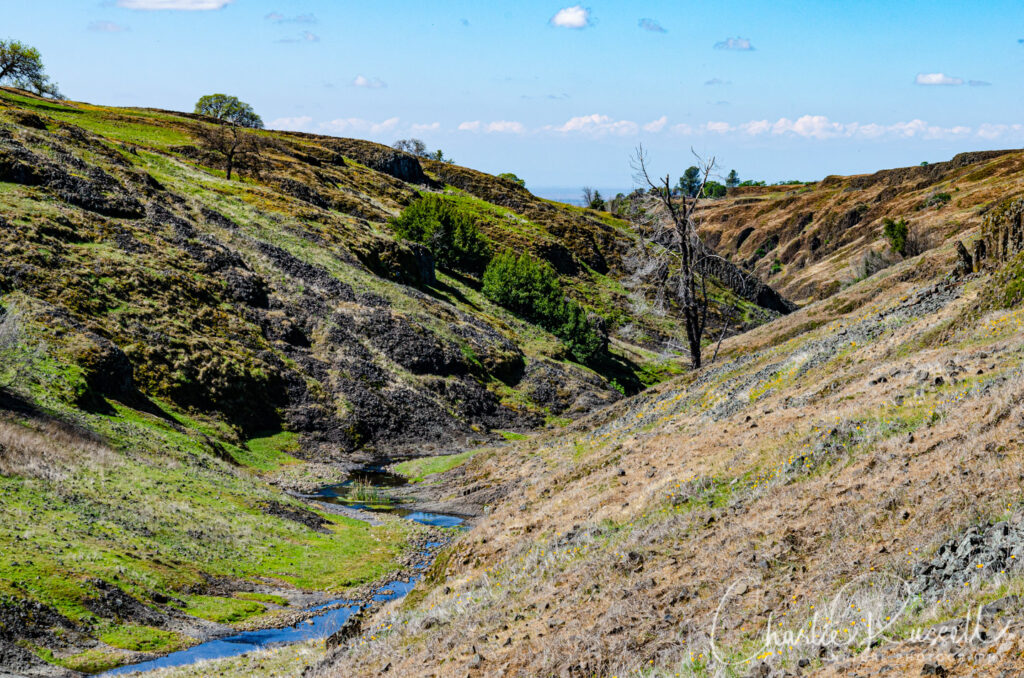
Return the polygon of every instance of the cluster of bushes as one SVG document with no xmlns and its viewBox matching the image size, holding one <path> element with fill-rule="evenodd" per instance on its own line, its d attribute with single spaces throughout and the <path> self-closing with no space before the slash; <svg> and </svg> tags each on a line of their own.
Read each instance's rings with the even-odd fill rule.
<svg viewBox="0 0 1024 678">
<path fill-rule="evenodd" d="M 551 332 L 563 342 L 577 361 L 587 364 L 598 362 L 607 351 L 607 337 L 588 317 L 587 312 L 577 303 L 566 298 L 556 272 L 549 264 L 528 254 L 517 255 L 506 250 L 492 257 L 491 245 L 480 231 L 473 215 L 459 208 L 457 204 L 440 196 L 426 195 L 410 205 L 391 224 L 399 236 L 425 244 L 432 252 L 436 265 L 443 270 L 477 275 L 482 273 L 482 291 L 487 298 Z"/>
<path fill-rule="evenodd" d="M 905 258 L 916 256 L 932 248 L 932 243 L 927 233 L 911 227 L 909 222 L 905 218 L 893 219 L 888 217 L 883 219 L 883 233 L 893 252 Z"/>
<path fill-rule="evenodd" d="M 392 221 L 392 225 L 401 237 L 428 245 L 433 255 L 437 266 L 443 270 L 475 274 L 481 273 L 489 260 L 491 251 L 488 241 L 480 232 L 473 217 L 449 201 L 437 196 L 427 195 L 408 206 L 400 216 Z"/>
<path fill-rule="evenodd" d="M 551 332 L 565 344 L 574 358 L 583 364 L 592 364 L 600 359 L 607 351 L 607 337 L 595 327 L 580 304 L 566 298 L 555 271 L 550 265 L 527 254 L 519 255 L 506 251 L 494 256 L 483 275 L 483 293 L 487 298 Z"/>
<path fill-rule="evenodd" d="M 906 254 L 906 245 L 909 232 L 909 226 L 907 222 L 903 217 L 896 220 L 886 217 L 883 221 L 883 235 L 888 241 L 892 250 L 902 256 Z"/>
<path fill-rule="evenodd" d="M 926 209 L 932 207 L 938 209 L 944 206 L 950 202 L 952 198 L 951 194 L 947 192 L 937 192 L 921 202 L 918 209 Z"/>
</svg>

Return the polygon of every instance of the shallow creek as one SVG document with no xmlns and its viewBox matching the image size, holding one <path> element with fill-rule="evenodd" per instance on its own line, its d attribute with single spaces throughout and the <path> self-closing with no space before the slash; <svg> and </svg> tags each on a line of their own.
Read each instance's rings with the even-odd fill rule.
<svg viewBox="0 0 1024 678">
<path fill-rule="evenodd" d="M 328 637 L 334 633 L 354 614 L 360 610 L 361 605 L 351 600 L 339 599 L 304 609 L 308 612 L 324 611 L 289 627 L 249 631 L 205 642 L 188 649 L 150 660 L 117 668 L 106 672 L 103 676 L 121 675 L 187 665 L 201 661 L 231 657 L 274 646 Z M 324 487 L 305 497 L 318 501 L 341 505 L 358 510 L 396 515 L 415 522 L 431 526 L 449 528 L 462 526 L 463 518 L 455 515 L 423 512 L 407 505 L 389 503 L 385 490 L 406 484 L 406 480 L 379 467 L 366 467 L 354 473 L 342 484 Z M 413 589 L 421 576 L 410 576 L 408 582 L 390 581 L 380 586 L 371 598 L 376 603 L 401 598 Z M 443 544 L 439 542 L 428 542 L 421 561 L 415 567 L 422 570 L 429 566 Z"/>
</svg>

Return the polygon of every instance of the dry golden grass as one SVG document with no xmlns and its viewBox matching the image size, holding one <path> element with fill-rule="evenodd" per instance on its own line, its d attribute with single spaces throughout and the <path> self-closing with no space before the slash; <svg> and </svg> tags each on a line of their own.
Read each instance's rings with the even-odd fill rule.
<svg viewBox="0 0 1024 678">
<path fill-rule="evenodd" d="M 455 546 L 446 562 L 447 581 L 414 606 L 391 605 L 375 619 L 378 625 L 319 669 L 322 676 L 374 675 L 390 663 L 392 675 L 480 676 L 601 675 L 727 675 L 705 666 L 714 614 L 732 581 L 750 580 L 730 627 L 717 633 L 718 645 L 739 656 L 757 646 L 753 634 L 769 618 L 803 621 L 844 583 L 873 572 L 903 577 L 938 544 L 972 524 L 1019 511 L 1024 504 L 1024 448 L 1020 440 L 1024 399 L 1019 318 L 1008 312 L 987 317 L 953 343 L 923 338 L 971 310 L 979 283 L 968 283 L 959 299 L 904 319 L 878 315 L 914 302 L 917 263 L 937 272 L 948 253 L 938 250 L 790 316 L 727 342 L 727 361 L 654 389 L 560 433 L 469 464 L 470 475 L 507 486 L 506 501 Z M 981 577 L 974 588 L 950 597 L 945 606 L 919 610 L 912 622 L 927 623 L 995 590 Z M 822 362 L 802 371 L 815 351 L 813 342 L 833 342 Z M 708 413 L 730 399 L 739 405 L 717 422 Z M 871 604 L 883 606 L 898 602 L 877 593 Z M 824 449 L 807 467 L 795 460 Z M 880 331 L 861 340 L 856 333 L 876 325 Z M 930 372 L 926 383 L 915 376 L 922 368 Z"/>
<path fill-rule="evenodd" d="M 30 477 L 55 481 L 61 480 L 69 469 L 76 467 L 107 465 L 113 464 L 116 457 L 112 451 L 96 436 L 66 423 L 46 418 L 37 418 L 18 420 L 8 416 L 0 416 L 0 475 Z"/>
<path fill-rule="evenodd" d="M 889 171 L 887 177 L 852 176 L 810 186 L 753 187 L 738 189 L 733 197 L 704 203 L 702 233 L 722 254 L 732 254 L 734 261 L 747 261 L 773 236 L 780 244 L 757 261 L 753 270 L 786 296 L 799 302 L 824 298 L 850 279 L 850 263 L 859 261 L 868 249 L 884 251 L 889 248 L 882 234 L 882 217 L 906 217 L 917 232 L 940 242 L 952 237 L 970 238 L 978 230 L 985 208 L 1021 192 L 1018 172 L 1024 164 L 1024 153 L 1014 152 L 992 158 L 978 160 L 961 167 L 904 168 Z M 939 207 L 921 208 L 921 204 L 936 193 L 948 193 L 951 201 Z M 864 210 L 862 219 L 854 225 L 844 226 L 842 217 L 855 208 Z M 736 248 L 741 233 L 749 227 L 756 229 Z M 773 275 L 771 269 L 776 258 L 782 265 L 782 272 Z"/>
</svg>

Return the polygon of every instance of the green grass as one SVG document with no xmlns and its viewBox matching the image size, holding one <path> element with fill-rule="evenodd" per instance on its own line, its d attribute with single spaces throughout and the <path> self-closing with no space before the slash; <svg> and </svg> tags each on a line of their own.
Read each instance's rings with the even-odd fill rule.
<svg viewBox="0 0 1024 678">
<path fill-rule="evenodd" d="M 145 626 L 126 625 L 100 635 L 100 640 L 107 644 L 121 649 L 144 652 L 168 653 L 180 650 L 194 644 L 194 640 L 177 633 Z"/>
<path fill-rule="evenodd" d="M 268 578 L 312 590 L 340 591 L 393 572 L 417 527 L 397 522 L 377 527 L 343 517 L 329 516 L 330 531 L 323 535 L 294 522 L 269 516 L 259 506 L 266 501 L 293 502 L 290 498 L 246 472 L 210 456 L 199 431 L 175 428 L 166 419 L 115 404 L 115 415 L 81 415 L 79 419 L 104 435 L 115 449 L 111 459 L 70 470 L 59 480 L 3 476 L 0 484 L 0 593 L 42 602 L 75 621 L 99 621 L 84 603 L 98 594 L 90 581 L 97 578 L 111 583 L 145 603 L 155 591 L 179 598 L 182 590 L 203 585 L 208 576 L 256 580 Z M 188 612 L 216 620 L 244 618 L 265 610 L 258 600 L 194 597 Z M 126 643 L 143 632 L 112 627 L 105 631 Z"/>
<path fill-rule="evenodd" d="M 513 441 L 525 440 L 529 438 L 527 435 L 515 432 L 507 431 L 496 431 L 500 436 L 506 440 Z"/>
<path fill-rule="evenodd" d="M 247 440 L 238 461 L 250 467 L 262 470 L 275 470 L 286 465 L 300 463 L 292 454 L 298 450 L 298 438 L 296 434 L 289 432 L 283 431 L 273 434 Z"/>
<path fill-rule="evenodd" d="M 260 603 L 255 601 L 213 596 L 194 595 L 186 598 L 187 605 L 184 609 L 188 614 L 218 623 L 230 624 L 239 622 L 266 611 L 266 607 Z"/>
<path fill-rule="evenodd" d="M 394 472 L 409 478 L 411 482 L 416 483 L 422 482 L 430 476 L 445 472 L 465 463 L 481 450 L 470 450 L 459 454 L 420 458 L 396 464 L 393 468 Z"/>
<path fill-rule="evenodd" d="M 80 653 L 66 657 L 57 658 L 48 650 L 41 650 L 36 652 L 40 657 L 49 662 L 64 667 L 73 671 L 89 674 L 101 673 L 125 663 L 126 657 L 120 653 L 113 653 L 99 649 L 91 649 Z"/>
<path fill-rule="evenodd" d="M 282 596 L 271 594 L 267 594 L 252 592 L 240 592 L 233 595 L 234 597 L 240 599 L 272 604 L 284 607 L 289 606 L 289 600 Z"/>
</svg>

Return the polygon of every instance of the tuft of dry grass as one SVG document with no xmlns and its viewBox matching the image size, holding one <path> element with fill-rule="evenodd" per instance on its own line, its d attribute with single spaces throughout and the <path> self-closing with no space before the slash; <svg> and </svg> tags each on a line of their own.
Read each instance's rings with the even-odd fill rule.
<svg viewBox="0 0 1024 678">
<path fill-rule="evenodd" d="M 59 420 L 41 418 L 18 421 L 8 417 L 0 417 L 0 474 L 58 481 L 64 478 L 69 469 L 88 466 L 94 467 L 111 465 L 117 457 L 104 442 L 94 434 Z"/>
</svg>

